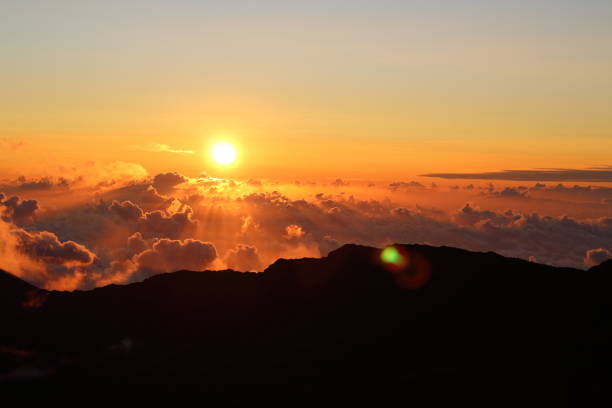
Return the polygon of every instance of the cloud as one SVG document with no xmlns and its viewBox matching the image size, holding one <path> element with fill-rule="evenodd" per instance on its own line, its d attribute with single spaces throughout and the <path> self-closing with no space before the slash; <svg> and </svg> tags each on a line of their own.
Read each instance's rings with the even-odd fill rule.
<svg viewBox="0 0 612 408">
<path fill-rule="evenodd" d="M 0 220 L 0 268 L 4 269 L 39 287 L 60 290 L 72 290 L 84 285 L 87 278 L 87 269 L 93 267 L 97 259 L 95 254 L 86 247 L 73 241 L 62 241 L 54 233 L 47 231 L 30 232 L 6 222 Z"/>
<path fill-rule="evenodd" d="M 59 166 L 48 170 L 49 174 L 41 177 L 29 178 L 21 176 L 13 180 L 4 180 L 0 185 L 0 190 L 12 192 L 35 192 L 41 190 L 61 192 L 65 193 L 67 189 L 74 190 L 105 191 L 118 188 L 142 181 L 149 175 L 143 167 L 137 164 L 115 161 L 117 162 L 104 163 L 92 161 L 75 166 Z"/>
<path fill-rule="evenodd" d="M 144 251 L 148 248 L 148 244 L 143 238 L 141 233 L 137 232 L 130 236 L 127 241 L 127 245 L 126 249 L 130 251 L 130 255 L 126 256 L 129 258 L 136 254 Z"/>
<path fill-rule="evenodd" d="M 228 268 L 240 271 L 260 271 L 262 266 L 257 248 L 250 245 L 239 244 L 233 249 L 229 250 L 225 257 L 225 261 Z"/>
<path fill-rule="evenodd" d="M 158 191 L 162 194 L 167 194 L 172 192 L 175 186 L 187 182 L 188 178 L 178 173 L 174 172 L 169 172 L 167 173 L 157 174 L 153 180 L 152 186 Z"/>
<path fill-rule="evenodd" d="M 609 187 L 569 186 L 556 183 L 506 187 L 501 185 L 436 188 L 410 181 L 367 187 L 356 182 L 349 187 L 350 195 L 329 184 L 284 184 L 271 181 L 221 179 L 205 176 L 191 178 L 176 172 L 166 172 L 149 177 L 135 166 L 91 164 L 62 174 L 63 178 L 50 176 L 13 180 L 10 185 L 24 189 L 17 199 L 0 195 L 3 213 L 0 231 L 0 267 L 13 272 L 42 287 L 57 289 L 89 288 L 112 283 L 134 282 L 155 274 L 176 269 L 233 268 L 252 271 L 261 270 L 279 258 L 323 256 L 345 243 L 381 246 L 396 242 L 455 246 L 478 251 L 495 251 L 502 254 L 562 266 L 585 267 L 585 253 L 594 248 L 605 248 L 612 239 L 612 222 L 609 205 L 604 202 L 612 192 Z M 96 169 L 105 169 L 109 181 L 87 175 Z M 215 257 L 203 249 L 214 248 Z"/>
<path fill-rule="evenodd" d="M 528 198 L 528 192 L 526 191 L 520 191 L 522 190 L 519 186 L 519 188 L 510 187 L 506 187 L 505 189 L 498 193 L 500 197 L 507 198 Z"/>
<path fill-rule="evenodd" d="M 596 266 L 607 260 L 612 258 L 612 253 L 606 249 L 600 248 L 595 249 L 591 249 L 587 251 L 585 256 L 584 261 L 587 266 Z"/>
<path fill-rule="evenodd" d="M 301 226 L 294 224 L 290 225 L 285 228 L 286 233 L 285 233 L 284 237 L 289 240 L 294 239 L 298 239 L 302 238 L 305 234 L 305 233 Z"/>
<path fill-rule="evenodd" d="M 342 187 L 349 186 L 349 183 L 346 182 L 339 178 L 336 178 L 331 184 L 332 186 L 337 187 Z"/>
<path fill-rule="evenodd" d="M 138 164 L 117 161 L 108 163 L 104 163 L 95 161 L 91 161 L 77 166 L 61 166 L 56 170 L 57 174 L 62 174 L 59 180 L 66 179 L 71 188 L 92 188 L 98 190 L 107 190 L 111 188 L 118 188 L 141 181 L 147 177 L 148 173 L 145 168 Z"/>
<path fill-rule="evenodd" d="M 483 222 L 487 222 L 499 226 L 508 225 L 520 219 L 521 215 L 514 215 L 512 211 L 509 210 L 502 214 L 487 210 L 480 210 L 473 207 L 468 203 L 459 211 L 455 212 L 453 219 L 457 224 L 473 226 Z"/>
<path fill-rule="evenodd" d="M 612 188 L 601 186 L 580 186 L 582 185 L 566 186 L 562 183 L 552 186 L 548 186 L 545 184 L 537 183 L 533 186 L 528 188 L 529 191 L 533 193 L 543 194 L 545 196 L 571 198 L 585 198 L 596 201 L 605 202 L 608 200 L 612 199 Z"/>
<path fill-rule="evenodd" d="M 194 233 L 197 228 L 197 220 L 193 218 L 193 211 L 191 207 L 176 201 L 178 207 L 174 208 L 169 207 L 164 210 L 157 210 L 146 212 L 136 204 L 130 201 L 119 202 L 114 200 L 108 207 L 108 211 L 116 216 L 126 223 L 125 225 L 149 238 L 154 237 L 161 237 L 177 239 Z"/>
<path fill-rule="evenodd" d="M 46 190 L 50 189 L 54 187 L 69 187 L 69 181 L 63 177 L 59 177 L 56 181 L 49 177 L 43 177 L 39 179 L 33 179 L 27 180 L 24 176 L 20 176 L 17 180 L 19 184 L 17 184 L 17 188 L 24 191 L 31 190 Z"/>
<path fill-rule="evenodd" d="M 195 152 L 191 150 L 185 150 L 173 148 L 166 144 L 158 143 L 150 143 L 147 147 L 142 150 L 144 150 L 152 152 L 163 152 L 179 154 L 184 154 L 191 155 L 195 154 Z"/>
<path fill-rule="evenodd" d="M 208 266 L 217 258 L 217 251 L 213 244 L 192 239 L 180 240 L 160 239 L 155 241 L 151 248 L 146 250 L 135 256 L 134 261 L 140 271 L 139 274 L 145 276 L 157 273 L 170 272 L 178 270 L 193 270 L 197 271 L 205 269 Z"/>
<path fill-rule="evenodd" d="M 145 213 L 143 217 L 139 220 L 139 231 L 148 236 L 166 237 L 175 239 L 195 233 L 197 226 L 197 220 L 193 219 L 193 212 L 190 207 L 186 207 L 183 212 L 177 212 L 173 214 L 169 215 L 161 211 L 154 211 Z"/>
<path fill-rule="evenodd" d="M 406 182 L 400 181 L 402 182 L 396 182 L 389 184 L 388 188 L 392 191 L 408 190 L 415 189 L 425 189 L 426 187 L 422 184 L 418 182 L 414 181 Z"/>
<path fill-rule="evenodd" d="M 78 265 L 82 266 L 89 265 L 94 261 L 95 255 L 84 246 L 75 242 L 71 241 L 62 242 L 54 233 L 46 231 L 36 232 L 29 232 L 19 229 L 14 231 L 18 238 L 19 243 L 16 247 L 22 252 L 32 258 L 49 264 L 70 265 Z"/>
<path fill-rule="evenodd" d="M 588 182 L 612 182 L 612 166 L 604 167 L 582 169 L 544 169 L 522 170 L 505 170 L 494 172 L 468 173 L 430 173 L 420 175 L 426 177 L 432 177 L 450 179 L 469 179 L 492 180 L 532 181 L 565 181 Z"/>
<path fill-rule="evenodd" d="M 3 216 L 6 221 L 11 221 L 16 223 L 20 223 L 31 219 L 39 208 L 37 200 L 23 200 L 16 196 L 6 199 L 4 194 L 0 193 L 0 206 L 4 206 L 5 210 Z"/>
<path fill-rule="evenodd" d="M 136 222 L 142 218 L 144 214 L 143 210 L 135 204 L 130 201 L 124 201 L 120 203 L 114 200 L 109 207 L 108 207 L 110 211 L 114 213 L 124 220 L 129 221 Z"/>
</svg>

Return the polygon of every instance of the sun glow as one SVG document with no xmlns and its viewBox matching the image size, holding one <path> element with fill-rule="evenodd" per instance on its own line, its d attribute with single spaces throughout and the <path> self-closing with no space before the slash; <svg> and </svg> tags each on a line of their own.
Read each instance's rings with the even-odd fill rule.
<svg viewBox="0 0 612 408">
<path fill-rule="evenodd" d="M 211 153 L 213 160 L 217 163 L 224 166 L 228 165 L 232 163 L 236 160 L 236 151 L 234 147 L 230 144 L 226 142 L 220 142 L 213 145 Z"/>
</svg>

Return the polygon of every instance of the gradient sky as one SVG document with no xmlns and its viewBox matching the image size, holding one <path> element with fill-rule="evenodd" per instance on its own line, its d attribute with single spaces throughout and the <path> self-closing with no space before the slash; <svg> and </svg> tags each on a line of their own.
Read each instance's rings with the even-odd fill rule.
<svg viewBox="0 0 612 408">
<path fill-rule="evenodd" d="M 0 5 L 0 140 L 4 140 L 0 169 L 4 175 L 39 172 L 52 165 L 90 161 L 122 161 L 139 163 L 152 172 L 172 170 L 195 176 L 202 171 L 235 177 L 294 178 L 393 178 L 429 172 L 459 172 L 546 167 L 584 167 L 610 165 L 612 138 L 612 4 L 609 0 L 555 1 L 316 1 L 302 2 L 159 0 L 135 1 L 4 0 Z M 228 169 L 215 168 L 205 155 L 213 140 L 226 139 L 238 144 L 240 161 Z M 196 154 L 152 152 L 157 143 Z M 20 141 L 26 146 L 10 149 Z"/>
</svg>

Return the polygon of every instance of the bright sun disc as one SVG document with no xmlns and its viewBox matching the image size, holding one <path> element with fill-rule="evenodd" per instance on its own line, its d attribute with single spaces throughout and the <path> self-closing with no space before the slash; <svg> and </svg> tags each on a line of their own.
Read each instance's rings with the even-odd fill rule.
<svg viewBox="0 0 612 408">
<path fill-rule="evenodd" d="M 228 165 L 234 162 L 236 158 L 236 151 L 234 147 L 230 144 L 225 142 L 221 142 L 214 145 L 212 149 L 212 157 L 215 162 L 221 165 Z"/>
</svg>

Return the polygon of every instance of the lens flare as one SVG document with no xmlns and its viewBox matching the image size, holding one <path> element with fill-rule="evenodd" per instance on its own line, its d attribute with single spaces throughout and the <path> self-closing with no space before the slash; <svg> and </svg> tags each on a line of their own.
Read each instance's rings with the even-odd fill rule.
<svg viewBox="0 0 612 408">
<path fill-rule="evenodd" d="M 394 246 L 390 246 L 383 249 L 380 256 L 382 261 L 390 264 L 399 265 L 405 262 L 404 258 L 400 252 Z"/>
<path fill-rule="evenodd" d="M 385 268 L 390 272 L 397 285 L 402 288 L 409 289 L 418 289 L 426 285 L 429 281 L 431 277 L 431 270 L 430 263 L 424 255 L 417 252 L 411 251 L 401 246 L 386 246 L 380 253 L 380 258 Z"/>
</svg>

